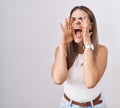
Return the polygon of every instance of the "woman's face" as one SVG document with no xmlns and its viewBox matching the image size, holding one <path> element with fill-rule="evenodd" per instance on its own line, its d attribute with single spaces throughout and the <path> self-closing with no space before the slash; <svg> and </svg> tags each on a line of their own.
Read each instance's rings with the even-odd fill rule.
<svg viewBox="0 0 120 108">
<path fill-rule="evenodd" d="M 88 14 L 82 10 L 78 9 L 77 9 L 74 11 L 73 12 L 71 16 L 72 22 L 72 26 L 74 31 L 72 32 L 74 32 L 73 35 L 74 41 L 79 44 L 82 43 L 83 43 L 82 29 L 82 26 L 80 21 L 84 21 L 82 20 L 87 17 L 88 19 Z M 91 27 L 90 28 L 91 30 Z"/>
</svg>

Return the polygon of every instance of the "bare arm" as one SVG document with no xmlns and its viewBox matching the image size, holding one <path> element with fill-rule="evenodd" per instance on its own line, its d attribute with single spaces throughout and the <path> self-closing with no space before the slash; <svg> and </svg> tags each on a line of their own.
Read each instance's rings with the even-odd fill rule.
<svg viewBox="0 0 120 108">
<path fill-rule="evenodd" d="M 107 63 L 108 53 L 107 48 L 105 46 L 99 45 L 97 54 L 96 55 L 95 60 L 93 56 L 93 51 L 90 49 L 85 49 L 84 52 L 84 59 L 83 63 L 84 61 L 83 68 L 83 76 L 84 82 L 86 87 L 91 88 L 95 86 L 101 78 L 103 74 L 105 71 Z M 86 18 L 82 21 L 81 22 L 83 29 L 82 28 L 83 36 L 83 41 L 85 45 L 89 44 L 88 45 L 92 44 L 91 41 L 90 37 L 92 33 L 93 32 L 89 32 L 89 29 L 92 27 L 90 26 L 91 24 L 88 18 Z"/>
<path fill-rule="evenodd" d="M 84 72 L 83 74 L 84 80 L 84 84 L 85 82 L 86 87 L 91 88 L 95 86 L 101 78 L 105 71 L 107 63 L 108 53 L 107 48 L 104 46 L 99 46 L 98 52 L 95 59 L 93 57 L 93 51 L 90 49 L 86 49 L 84 53 L 84 63 L 83 68 Z"/>
<path fill-rule="evenodd" d="M 55 83 L 58 84 L 62 84 L 66 79 L 68 74 L 66 58 L 67 56 L 67 44 L 73 40 L 72 33 L 71 21 L 69 17 L 68 19 L 65 19 L 65 23 L 64 27 L 61 23 L 62 34 L 62 38 L 60 43 L 56 49 L 55 54 L 55 60 L 52 67 L 52 71 L 51 74 L 52 72 L 52 77 Z"/>
<path fill-rule="evenodd" d="M 61 43 L 56 49 L 55 55 L 55 59 L 54 63 L 52 67 L 52 75 L 53 79 L 56 84 L 61 84 L 66 80 L 67 76 L 68 72 L 67 74 L 67 69 L 66 56 L 67 56 L 66 49 L 66 45 L 65 45 Z"/>
</svg>

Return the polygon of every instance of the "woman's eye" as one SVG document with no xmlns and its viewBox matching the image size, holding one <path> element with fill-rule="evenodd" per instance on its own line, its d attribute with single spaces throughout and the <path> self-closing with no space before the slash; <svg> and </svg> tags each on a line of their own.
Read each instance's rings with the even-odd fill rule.
<svg viewBox="0 0 120 108">
<path fill-rule="evenodd" d="M 81 17 L 78 19 L 82 21 L 84 19 Z"/>
<path fill-rule="evenodd" d="M 71 19 L 73 23 L 76 19 L 74 17 L 71 18 Z"/>
</svg>

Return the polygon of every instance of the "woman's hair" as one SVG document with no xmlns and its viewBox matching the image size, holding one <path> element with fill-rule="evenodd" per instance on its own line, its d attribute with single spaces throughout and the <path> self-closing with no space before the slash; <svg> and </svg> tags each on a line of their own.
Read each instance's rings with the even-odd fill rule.
<svg viewBox="0 0 120 108">
<path fill-rule="evenodd" d="M 98 45 L 98 37 L 97 28 L 96 19 L 93 13 L 90 9 L 85 6 L 76 6 L 71 10 L 70 15 L 70 19 L 72 15 L 72 14 L 75 10 L 79 9 L 87 13 L 90 21 L 92 24 L 92 29 L 91 42 L 92 42 L 94 46 L 94 49 L 93 54 L 95 58 L 97 51 L 98 47 L 97 49 Z M 67 53 L 67 67 L 68 69 L 72 66 L 75 59 L 78 53 L 78 44 L 74 42 L 74 40 L 68 44 Z"/>
</svg>

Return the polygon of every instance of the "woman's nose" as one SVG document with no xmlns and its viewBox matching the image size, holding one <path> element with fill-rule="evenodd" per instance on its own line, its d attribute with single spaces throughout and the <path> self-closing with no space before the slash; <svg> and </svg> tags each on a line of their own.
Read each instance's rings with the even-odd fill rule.
<svg viewBox="0 0 120 108">
<path fill-rule="evenodd" d="M 82 23 L 78 20 L 75 20 L 74 24 L 80 24 Z"/>
</svg>

